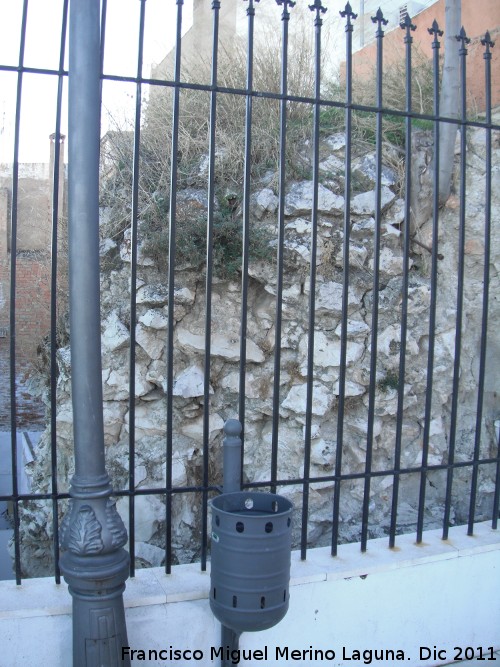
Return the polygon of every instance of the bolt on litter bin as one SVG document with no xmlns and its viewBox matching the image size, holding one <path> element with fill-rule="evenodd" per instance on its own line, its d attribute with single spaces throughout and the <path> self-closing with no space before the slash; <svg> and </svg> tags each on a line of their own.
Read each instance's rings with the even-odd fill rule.
<svg viewBox="0 0 500 667">
<path fill-rule="evenodd" d="M 223 625 L 239 633 L 247 631 L 259 631 L 272 627 L 284 617 L 288 609 L 291 547 L 291 514 L 294 507 L 289 500 L 276 494 L 255 492 L 237 492 L 220 495 L 210 501 L 212 512 L 211 571 L 210 605 L 215 616 Z"/>
</svg>

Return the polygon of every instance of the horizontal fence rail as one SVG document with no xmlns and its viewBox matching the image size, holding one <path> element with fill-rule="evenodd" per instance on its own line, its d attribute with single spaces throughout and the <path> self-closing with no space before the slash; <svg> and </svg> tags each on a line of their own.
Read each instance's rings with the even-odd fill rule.
<svg viewBox="0 0 500 667">
<path fill-rule="evenodd" d="M 346 498 L 355 493 L 359 507 L 355 535 L 364 551 L 375 532 L 372 503 L 374 483 L 387 482 L 387 518 L 383 527 L 392 548 L 403 528 L 400 518 L 409 488 L 416 497 L 414 528 L 418 543 L 429 524 L 430 488 L 440 484 L 444 501 L 432 518 L 442 526 L 444 540 L 454 519 L 454 492 L 467 493 L 467 534 L 473 534 L 475 520 L 486 518 L 483 505 L 479 513 L 481 475 L 490 479 L 494 489 L 487 502 L 487 517 L 497 529 L 500 481 L 499 439 L 492 422 L 500 416 L 485 400 L 485 384 L 495 332 L 489 330 L 493 224 L 492 201 L 493 146 L 500 127 L 492 112 L 492 61 L 495 47 L 489 32 L 483 36 L 484 115 L 471 115 L 467 94 L 468 37 L 464 31 L 458 36 L 461 98 L 456 118 L 439 114 L 442 27 L 433 22 L 418 40 L 432 45 L 431 108 L 417 108 L 414 73 L 417 29 L 409 15 L 397 29 L 404 54 L 399 108 L 385 103 L 385 40 L 392 27 L 379 9 L 374 18 L 373 103 L 361 100 L 354 86 L 359 75 L 352 44 L 357 18 L 349 2 L 337 17 L 329 3 L 316 0 L 300 15 L 300 4 L 285 0 L 237 0 L 246 12 L 244 80 L 227 86 L 222 11 L 235 0 L 215 0 L 204 17 L 210 20 L 209 74 L 206 82 L 187 75 L 184 30 L 187 19 L 182 0 L 171 3 L 175 42 L 168 75 L 146 75 L 144 63 L 148 1 L 138 3 L 136 75 L 116 74 L 105 69 L 110 0 L 103 0 L 101 20 L 101 82 L 104 96 L 106 86 L 128 84 L 134 107 L 130 129 L 120 135 L 131 148 L 121 173 L 127 173 L 128 218 L 122 226 L 130 240 L 128 312 L 122 315 L 128 326 L 127 472 L 113 481 L 116 500 L 126 499 L 131 577 L 137 565 L 137 504 L 142 496 L 158 499 L 165 509 L 153 546 L 162 549 L 165 572 L 184 557 L 171 520 L 184 497 L 195 507 L 197 547 L 189 553 L 205 569 L 209 553 L 208 500 L 221 491 L 221 471 L 212 441 L 213 387 L 221 369 L 215 368 L 214 329 L 220 314 L 215 240 L 221 205 L 221 137 L 227 117 L 222 115 L 227 99 L 241 106 L 242 127 L 238 127 L 239 172 L 229 178 L 242 193 L 223 197 L 227 218 L 240 224 L 241 242 L 237 280 L 240 311 L 226 316 L 239 319 L 237 388 L 228 404 L 216 407 L 226 418 L 239 417 L 244 447 L 242 487 L 294 495 L 299 501 L 295 515 L 295 544 L 304 560 L 316 538 L 311 533 L 312 493 L 328 497 L 330 517 L 321 544 L 329 543 L 333 557 L 340 543 L 350 538 L 342 533 Z M 66 306 L 60 287 L 64 282 L 65 249 L 60 188 L 65 168 L 61 152 L 68 70 L 65 64 L 68 0 L 61 2 L 59 62 L 55 69 L 26 66 L 25 53 L 30 15 L 29 0 L 23 2 L 17 61 L 0 65 L 0 75 L 16 81 L 13 145 L 0 159 L 12 165 L 8 252 L 0 259 L 9 269 L 9 384 L 10 420 L 1 427 L 10 430 L 11 488 L 0 493 L 0 501 L 10 503 L 14 533 L 12 553 L 17 584 L 23 574 L 23 515 L 31 503 L 50 504 L 53 574 L 59 584 L 59 522 L 67 504 L 69 478 L 62 478 L 58 410 L 64 371 L 60 356 L 60 319 Z M 39 484 L 28 494 L 19 489 L 18 362 L 18 233 L 20 142 L 24 109 L 23 87 L 27 76 L 56 81 L 50 249 L 50 311 L 47 426 L 49 435 L 48 484 Z M 175 392 L 179 316 L 176 300 L 186 259 L 179 258 L 179 240 L 184 220 L 180 193 L 187 188 L 185 135 L 195 121 L 186 117 L 189 94 L 208 110 L 204 123 L 206 208 L 205 259 L 200 273 L 203 308 L 198 302 L 203 344 L 203 385 L 198 402 L 202 428 L 199 467 L 183 484 L 175 484 L 174 468 L 179 439 Z M 136 471 L 143 462 L 144 437 L 136 435 L 138 414 L 148 402 L 138 400 L 139 305 L 136 298 L 145 276 L 140 252 L 147 176 L 156 158 L 162 161 L 163 210 L 162 270 L 167 296 L 165 302 L 163 398 L 165 417 L 161 482 L 144 486 Z M 249 349 L 252 284 L 253 194 L 263 184 L 253 161 L 261 105 L 266 103 L 276 116 L 276 136 L 268 140 L 276 152 L 274 237 L 267 241 L 273 279 L 265 298 L 272 299 L 273 322 L 268 344 L 272 359 L 266 385 L 269 436 L 261 446 L 268 475 L 254 478 L 249 450 L 251 397 L 246 392 L 253 364 Z M 309 162 L 310 212 L 301 215 L 311 232 L 300 297 L 307 299 L 305 367 L 295 385 L 306 384 L 302 424 L 295 424 L 302 437 L 301 461 L 295 473 L 283 474 L 287 457 L 283 388 L 292 369 L 285 325 L 290 319 L 286 297 L 289 238 L 287 195 L 298 178 L 289 156 L 299 107 Z M 352 378 L 349 356 L 351 317 L 350 299 L 357 287 L 353 262 L 355 134 L 360 118 L 368 119 L 375 160 L 373 229 L 368 250 L 372 252 L 371 285 L 364 296 L 368 334 L 365 370 L 369 379 L 364 406 L 364 460 L 352 463 L 348 418 L 354 402 L 348 388 Z M 396 371 L 384 377 L 380 353 L 380 312 L 388 287 L 383 275 L 385 122 L 399 120 L 403 138 L 398 157 L 406 166 L 399 186 L 403 202 L 401 230 Z M 328 117 L 339 117 L 344 137 L 342 184 L 335 186 L 343 198 L 343 209 L 335 224 L 342 233 L 336 259 L 342 286 L 335 321 L 319 317 L 318 294 L 324 278 L 319 277 L 320 225 L 335 223 L 320 212 L 319 196 L 328 178 L 321 169 Z M 415 235 L 411 196 L 417 184 L 411 168 L 414 138 L 422 127 L 429 133 L 435 163 L 440 163 L 440 133 L 447 123 L 459 129 L 454 227 L 444 229 L 438 170 L 431 167 L 430 246 Z M 424 400 L 419 418 L 421 450 L 419 461 L 406 458 L 406 411 L 411 397 L 408 388 L 409 346 L 413 344 L 409 292 L 414 286 L 412 268 L 416 248 L 428 268 L 429 302 L 421 317 L 426 324 L 426 363 L 420 375 Z M 464 343 L 468 317 L 465 303 L 469 267 L 466 242 L 477 241 L 481 251 L 480 326 L 472 338 L 479 351 L 474 396 L 476 420 L 470 448 L 459 442 Z M 313 445 L 318 441 L 317 393 L 321 378 L 315 359 L 321 327 L 340 331 L 338 375 L 330 404 L 329 436 L 336 446 L 321 475 L 312 463 Z M 453 310 L 451 404 L 447 409 L 447 446 L 438 462 L 431 452 L 432 433 L 437 415 L 436 378 L 445 371 L 437 362 L 437 318 L 440 307 Z M 470 165 L 469 133 L 484 132 L 484 159 L 482 166 L 484 217 L 480 240 L 469 228 L 467 176 Z M 269 90 L 261 89 L 257 61 L 259 33 L 269 5 L 280 7 L 270 30 L 280 35 L 277 77 Z M 381 391 L 395 390 L 391 457 L 380 467 L 378 423 Z M 299 21 L 310 36 L 311 87 L 298 91 L 292 74 Z M 341 26 L 333 48 L 343 54 L 343 81 L 334 95 L 328 85 L 331 74 L 324 65 L 326 30 L 336 20 Z M 454 304 L 442 302 L 442 244 L 452 236 L 457 237 L 456 272 Z M 145 142 L 154 102 L 160 105 L 169 127 L 159 127 L 156 139 L 164 157 L 157 158 Z"/>
</svg>

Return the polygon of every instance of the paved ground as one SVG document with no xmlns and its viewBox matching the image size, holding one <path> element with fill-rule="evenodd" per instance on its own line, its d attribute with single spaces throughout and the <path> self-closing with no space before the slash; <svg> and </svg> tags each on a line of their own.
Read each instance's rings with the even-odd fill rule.
<svg viewBox="0 0 500 667">
<path fill-rule="evenodd" d="M 0 501 L 0 580 L 10 579 L 14 578 L 12 571 L 12 562 L 7 550 L 7 545 L 12 535 L 12 530 L 8 515 L 8 503 L 5 501 Z M 12 491 L 11 442 L 11 435 L 10 431 L 0 431 L 0 495 L 10 495 Z M 18 490 L 23 493 L 29 492 L 28 481 L 24 471 L 23 450 L 22 437 L 24 432 L 20 429 L 17 433 L 18 475 Z M 28 435 L 33 445 L 35 446 L 41 434 L 41 431 L 35 432 L 29 430 Z"/>
<path fill-rule="evenodd" d="M 467 665 L 467 667 L 484 667 L 488 665 L 492 667 L 500 667 L 500 651 L 498 651 L 493 654 L 493 658 L 488 654 L 483 655 L 483 659 L 477 658 L 467 661 L 463 661 L 452 663 L 450 664 L 463 665 Z"/>
<path fill-rule="evenodd" d="M 45 419 L 45 407 L 39 398 L 33 396 L 30 392 L 27 381 L 28 367 L 24 368 L 19 368 L 16 379 L 16 405 L 17 421 L 18 427 L 27 428 L 35 426 L 39 428 L 43 426 Z M 8 358 L 0 354 L 0 376 L 3 380 L 0 383 L 0 430 L 8 430 L 10 427 L 10 370 Z"/>
</svg>

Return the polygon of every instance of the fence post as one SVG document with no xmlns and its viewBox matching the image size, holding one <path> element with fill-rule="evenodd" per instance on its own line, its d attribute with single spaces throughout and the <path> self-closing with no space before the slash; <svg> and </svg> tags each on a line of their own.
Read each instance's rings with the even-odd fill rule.
<svg viewBox="0 0 500 667">
<path fill-rule="evenodd" d="M 122 660 L 122 646 L 128 645 L 122 594 L 128 574 L 129 558 L 123 547 L 127 540 L 126 530 L 111 499 L 112 487 L 105 466 L 102 395 L 100 327 L 99 235 L 100 56 L 100 0 L 72 0 L 70 8 L 69 121 L 69 243 L 70 321 L 75 472 L 70 487 L 70 507 L 61 525 L 61 568 L 73 599 L 73 667 L 112 667 L 130 664 L 129 658 Z"/>
</svg>

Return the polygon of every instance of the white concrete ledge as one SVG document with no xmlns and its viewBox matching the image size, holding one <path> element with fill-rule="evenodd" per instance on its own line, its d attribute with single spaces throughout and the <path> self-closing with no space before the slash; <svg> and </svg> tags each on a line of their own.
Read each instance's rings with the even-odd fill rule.
<svg viewBox="0 0 500 667">
<path fill-rule="evenodd" d="M 299 552 L 292 553 L 290 608 L 284 620 L 274 628 L 261 633 L 247 633 L 241 637 L 240 647 L 254 653 L 250 659 L 240 659 L 244 666 L 263 664 L 258 652 L 267 646 L 266 665 L 324 664 L 357 667 L 367 663 L 362 651 L 389 650 L 389 659 L 382 660 L 384 665 L 401 663 L 395 651 L 403 651 L 405 663 L 427 667 L 452 661 L 462 646 L 487 651 L 500 649 L 500 531 L 492 530 L 489 522 L 475 525 L 474 537 L 467 536 L 465 526 L 451 528 L 448 541 L 441 540 L 441 530 L 426 531 L 421 545 L 416 545 L 414 535 L 398 536 L 395 549 L 389 549 L 387 538 L 371 540 L 365 553 L 361 553 L 359 544 L 340 545 L 337 558 L 331 557 L 329 548 L 309 549 L 306 561 L 301 561 Z M 200 571 L 199 564 L 175 566 L 169 576 L 160 568 L 138 570 L 135 578 L 128 580 L 124 596 L 130 647 L 138 651 L 153 651 L 153 659 L 134 659 L 133 665 L 167 665 L 176 662 L 154 658 L 154 652 L 170 648 L 202 651 L 204 660 L 181 661 L 181 666 L 218 664 L 220 660 L 211 661 L 211 648 L 220 646 L 219 627 L 212 615 L 207 601 L 210 583 L 209 573 Z M 23 667 L 28 664 L 49 664 L 53 667 L 68 667 L 71 663 L 71 600 L 66 584 L 56 585 L 51 578 L 26 580 L 20 587 L 9 581 L 0 583 L 0 636 L 2 640 L 1 667 Z M 311 659 L 308 650 L 330 651 L 328 659 Z M 442 652 L 423 660 L 420 647 Z M 291 650 L 302 651 L 302 660 L 291 656 Z M 497 663 L 493 660 L 483 663 L 494 667 Z M 276 647 L 282 647 L 277 658 Z M 289 654 L 281 653 L 285 646 Z"/>
</svg>

